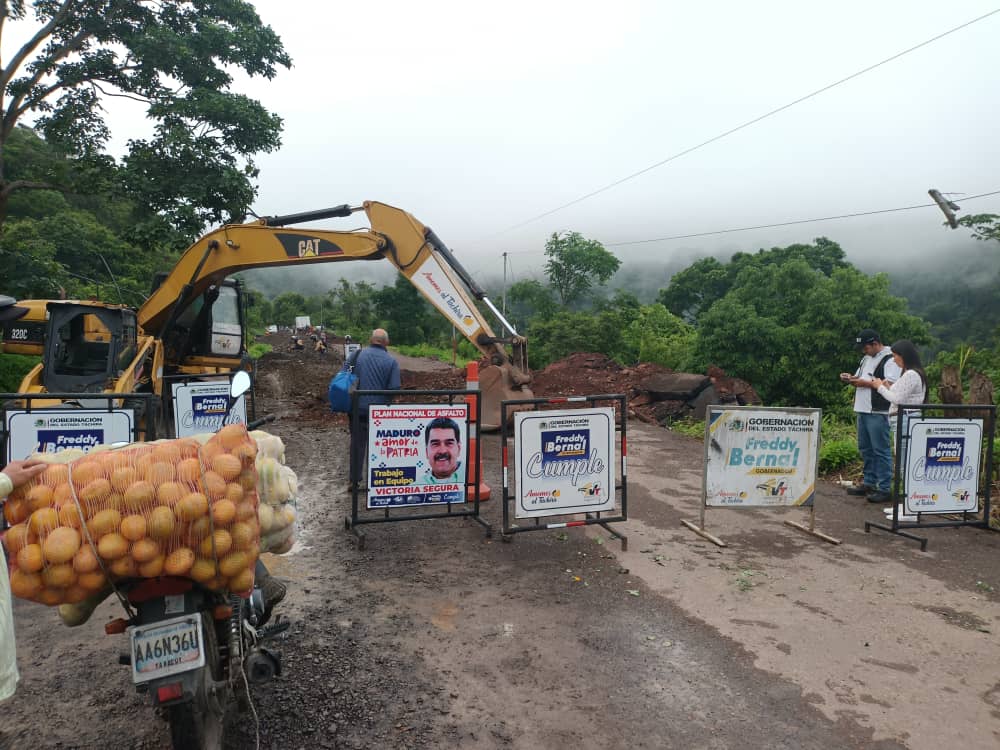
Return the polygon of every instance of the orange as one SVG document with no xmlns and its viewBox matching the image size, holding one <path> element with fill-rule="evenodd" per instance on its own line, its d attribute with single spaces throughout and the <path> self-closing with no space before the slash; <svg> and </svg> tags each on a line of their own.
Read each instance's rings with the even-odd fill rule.
<svg viewBox="0 0 1000 750">
<path fill-rule="evenodd" d="M 3 542 L 7 549 L 10 556 L 16 556 L 18 552 L 28 544 L 37 541 L 37 535 L 31 532 L 26 523 L 21 523 L 10 527 L 3 536 Z"/>
<path fill-rule="evenodd" d="M 59 525 L 77 529 L 81 528 L 81 522 L 79 512 L 75 504 L 69 503 L 59 507 L 58 513 Z"/>
<path fill-rule="evenodd" d="M 224 577 L 229 578 L 236 575 L 240 572 L 248 567 L 249 557 L 246 552 L 236 551 L 228 554 L 219 561 L 219 571 Z"/>
<path fill-rule="evenodd" d="M 234 576 L 230 578 L 227 584 L 227 588 L 231 591 L 238 593 L 246 592 L 252 590 L 254 579 L 254 571 L 249 568 L 238 573 Z"/>
<path fill-rule="evenodd" d="M 133 543 L 131 553 L 134 560 L 140 563 L 146 563 L 151 561 L 160 555 L 160 545 L 152 539 L 148 538 L 143 538 Z"/>
<path fill-rule="evenodd" d="M 156 577 L 162 574 L 164 566 L 165 559 L 164 555 L 160 554 L 148 562 L 142 563 L 138 565 L 138 572 L 140 576 L 147 578 Z"/>
<path fill-rule="evenodd" d="M 232 522 L 236 515 L 236 506 L 230 499 L 221 499 L 212 504 L 211 513 L 214 524 L 220 526 L 224 526 Z"/>
<path fill-rule="evenodd" d="M 235 504 L 240 502 L 244 496 L 244 491 L 242 486 L 237 483 L 231 483 L 227 485 L 226 495 L 226 499 Z"/>
<path fill-rule="evenodd" d="M 46 507 L 35 511 L 31 514 L 28 523 L 30 530 L 37 534 L 41 534 L 55 528 L 59 525 L 58 513 L 55 509 Z"/>
<path fill-rule="evenodd" d="M 64 464 L 50 464 L 40 477 L 43 482 L 51 487 L 55 487 L 68 482 L 68 466 Z"/>
<path fill-rule="evenodd" d="M 121 515 L 116 509 L 106 509 L 94 514 L 87 524 L 87 527 L 91 534 L 95 538 L 99 538 L 105 535 L 116 531 L 119 527 L 121 523 Z"/>
<path fill-rule="evenodd" d="M 16 596 L 23 599 L 33 599 L 39 594 L 44 585 L 40 575 L 37 572 L 31 573 L 19 568 L 12 571 L 10 577 L 10 584 L 11 592 Z"/>
<path fill-rule="evenodd" d="M 241 460 L 235 456 L 225 453 L 214 456 L 211 462 L 211 466 L 213 471 L 227 481 L 231 481 L 237 479 L 243 468 Z"/>
<path fill-rule="evenodd" d="M 104 468 L 97 462 L 90 459 L 81 459 L 71 464 L 71 471 L 72 481 L 75 487 L 78 492 L 88 484 L 95 480 L 105 476 Z"/>
<path fill-rule="evenodd" d="M 26 521 L 31 513 L 30 505 L 23 499 L 9 499 L 3 506 L 4 516 L 8 523 L 12 525 Z"/>
<path fill-rule="evenodd" d="M 111 475 L 111 484 L 114 489 L 121 492 L 126 492 L 131 485 L 136 482 L 138 476 L 135 468 L 129 465 L 116 468 Z"/>
<path fill-rule="evenodd" d="M 77 575 L 71 565 L 64 563 L 50 566 L 44 569 L 41 574 L 43 582 L 47 588 L 63 588 L 75 584 L 77 579 Z"/>
<path fill-rule="evenodd" d="M 213 560 L 204 558 L 197 558 L 189 571 L 189 576 L 193 579 L 201 583 L 205 583 L 216 577 L 217 571 L 216 565 Z"/>
<path fill-rule="evenodd" d="M 149 482 L 156 486 L 175 479 L 176 475 L 176 470 L 173 464 L 160 461 L 153 463 L 146 469 L 145 477 Z"/>
<path fill-rule="evenodd" d="M 208 536 L 211 530 L 212 526 L 211 520 L 209 516 L 205 515 L 190 523 L 188 527 L 188 538 L 193 541 L 202 539 Z"/>
<path fill-rule="evenodd" d="M 137 514 L 127 516 L 121 521 L 120 530 L 123 537 L 128 540 L 132 541 L 136 541 L 146 536 L 147 526 L 146 518 L 143 515 Z"/>
<path fill-rule="evenodd" d="M 174 465 L 182 459 L 182 453 L 180 448 L 174 441 L 170 441 L 154 445 L 153 456 L 156 461 Z"/>
<path fill-rule="evenodd" d="M 94 505 L 105 500 L 110 496 L 112 487 L 110 481 L 104 478 L 97 478 L 85 486 L 79 492 L 79 499 L 84 503 L 90 505 Z"/>
<path fill-rule="evenodd" d="M 63 603 L 65 599 L 65 591 L 60 588 L 43 588 L 36 597 L 36 601 L 49 606 L 53 606 Z"/>
<path fill-rule="evenodd" d="M 148 530 L 149 536 L 155 539 L 167 539 L 173 534 L 176 523 L 174 513 L 168 508 L 160 506 L 153 509 L 149 515 L 148 522 Z"/>
<path fill-rule="evenodd" d="M 187 492 L 183 484 L 179 482 L 170 481 L 160 485 L 157 489 L 157 500 L 160 505 L 166 506 L 172 508 Z"/>
<path fill-rule="evenodd" d="M 246 499 L 237 505 L 236 510 L 236 516 L 237 520 L 244 521 L 257 518 L 258 514 L 256 505 L 252 499 Z"/>
<path fill-rule="evenodd" d="M 225 449 L 230 450 L 241 444 L 246 443 L 251 441 L 244 425 L 239 423 L 234 423 L 225 426 L 217 432 L 212 442 L 218 441 Z"/>
<path fill-rule="evenodd" d="M 136 577 L 138 573 L 138 569 L 135 560 L 131 557 L 126 555 L 112 561 L 109 565 L 109 569 L 112 575 L 121 578 L 129 578 Z"/>
<path fill-rule="evenodd" d="M 100 561 L 90 545 L 87 544 L 80 547 L 73 559 L 73 568 L 79 573 L 90 573 L 96 571 L 100 568 Z"/>
<path fill-rule="evenodd" d="M 33 511 L 54 505 L 54 495 L 53 488 L 45 484 L 36 484 L 28 490 L 26 500 Z"/>
<path fill-rule="evenodd" d="M 53 499 L 53 504 L 57 507 L 61 507 L 67 504 L 74 504 L 72 486 L 68 483 L 61 483 L 54 488 Z"/>
<path fill-rule="evenodd" d="M 129 542 L 120 534 L 116 532 L 112 532 L 102 536 L 98 543 L 98 554 L 105 560 L 116 560 L 126 555 L 129 549 Z"/>
<path fill-rule="evenodd" d="M 164 567 L 167 574 L 171 575 L 180 576 L 184 575 L 189 571 L 193 564 L 195 559 L 195 554 L 190 548 L 184 547 L 179 547 L 167 556 Z"/>
<path fill-rule="evenodd" d="M 225 452 L 225 450 L 217 440 L 214 439 L 202 446 L 200 456 L 205 465 L 210 465 L 213 458 L 221 453 Z"/>
<path fill-rule="evenodd" d="M 227 484 L 224 478 L 216 472 L 211 470 L 205 472 L 202 483 L 205 490 L 205 494 L 211 499 L 218 499 L 226 497 Z"/>
<path fill-rule="evenodd" d="M 199 552 L 203 557 L 214 559 L 221 558 L 229 552 L 232 546 L 232 537 L 227 531 L 220 529 L 216 529 L 211 537 L 206 538 L 199 544 Z"/>
<path fill-rule="evenodd" d="M 191 438 L 181 438 L 183 439 L 178 439 L 174 442 L 182 458 L 185 459 L 197 457 L 201 445 L 195 440 Z"/>
<path fill-rule="evenodd" d="M 139 510 L 151 506 L 156 495 L 156 490 L 150 482 L 144 481 L 137 481 L 128 488 L 125 493 L 125 504 L 127 508 L 134 510 Z"/>
<path fill-rule="evenodd" d="M 201 480 L 201 466 L 198 458 L 186 458 L 178 463 L 176 470 L 177 479 L 190 484 L 194 484 Z"/>
<path fill-rule="evenodd" d="M 240 444 L 231 450 L 231 454 L 238 459 L 239 459 L 244 467 L 249 467 L 253 465 L 255 461 L 257 453 L 257 446 L 252 440 L 251 442 Z"/>
<path fill-rule="evenodd" d="M 44 565 L 44 558 L 41 546 L 35 543 L 25 545 L 17 554 L 16 557 L 17 567 L 29 573 L 36 573 L 41 571 Z"/>
<path fill-rule="evenodd" d="M 191 521 L 205 515 L 208 509 L 208 501 L 204 494 L 198 493 L 190 493 L 178 501 L 175 510 L 178 520 L 185 521 Z"/>
<path fill-rule="evenodd" d="M 79 603 L 91 596 L 91 592 L 77 583 L 65 589 L 64 602 L 67 603 Z"/>
<path fill-rule="evenodd" d="M 78 574 L 78 585 L 82 586 L 90 591 L 97 591 L 103 588 L 107 584 L 107 579 L 104 573 L 99 571 Z"/>
<path fill-rule="evenodd" d="M 240 474 L 239 479 L 239 483 L 246 491 L 255 490 L 257 485 L 257 473 L 255 469 L 249 468 L 243 470 Z"/>
<path fill-rule="evenodd" d="M 255 528 L 245 521 L 241 521 L 233 524 L 230 530 L 230 534 L 232 539 L 234 548 L 239 549 L 247 549 L 256 540 L 257 534 Z"/>
<path fill-rule="evenodd" d="M 48 562 L 56 564 L 67 563 L 74 558 L 81 545 L 80 533 L 71 527 L 59 526 L 47 535 L 42 546 L 44 556 Z M 58 585 L 69 585 L 67 584 L 54 584 Z"/>
</svg>

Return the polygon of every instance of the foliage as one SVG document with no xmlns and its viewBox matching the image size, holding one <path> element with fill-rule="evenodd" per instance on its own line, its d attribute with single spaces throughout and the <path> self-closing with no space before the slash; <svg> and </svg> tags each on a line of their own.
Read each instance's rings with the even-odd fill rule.
<svg viewBox="0 0 1000 750">
<path fill-rule="evenodd" d="M 822 443 L 819 450 L 818 465 L 819 473 L 828 473 L 842 468 L 858 460 L 860 456 L 855 440 L 836 440 Z"/>
<path fill-rule="evenodd" d="M 467 340 L 463 339 L 458 342 L 457 353 L 452 350 L 426 344 L 408 345 L 393 345 L 392 349 L 407 356 L 436 359 L 463 368 L 471 361 L 478 361 L 481 355 L 477 349 Z"/>
<path fill-rule="evenodd" d="M 175 0 L 147 3 L 140 0 L 57 2 L 38 0 L 3 4 L 8 30 L 28 40 L 18 53 L 7 58 L 1 73 L 5 106 L 0 131 L 0 223 L 5 218 L 8 200 L 15 191 L 46 189 L 78 194 L 118 192 L 169 218 L 169 225 L 192 237 L 206 224 L 244 213 L 255 192 L 252 181 L 258 173 L 251 156 L 278 148 L 281 120 L 252 99 L 230 91 L 234 72 L 273 79 L 279 66 L 290 67 L 290 60 L 276 34 L 261 22 L 251 2 L 240 0 L 210 3 Z M 121 165 L 103 152 L 112 134 L 104 118 L 103 99 L 114 96 L 126 98 L 144 105 L 147 118 L 156 124 L 149 139 L 133 138 Z M 59 171 L 5 170 L 6 146 L 16 126 L 29 118 L 49 144 L 67 156 Z M 145 228 L 160 231 L 155 214 L 149 215 Z"/>
<path fill-rule="evenodd" d="M 25 375 L 40 362 L 40 357 L 0 353 L 0 392 L 17 392 Z"/>
<path fill-rule="evenodd" d="M 994 348 L 979 349 L 969 346 L 960 346 L 950 351 L 940 352 L 930 364 L 925 363 L 925 372 L 927 376 L 931 402 L 938 402 L 936 393 L 941 380 L 941 373 L 945 366 L 957 367 L 963 386 L 963 392 L 968 393 L 970 375 L 976 372 L 986 375 L 996 386 L 1000 388 L 1000 351 Z"/>
<path fill-rule="evenodd" d="M 508 318 L 518 330 L 526 330 L 531 319 L 536 317 L 547 318 L 556 312 L 558 305 L 551 289 L 534 279 L 516 282 L 507 290 Z"/>
<path fill-rule="evenodd" d="M 778 405 L 818 406 L 828 409 L 845 409 L 844 388 L 837 378 L 838 371 L 854 371 L 859 354 L 853 344 L 858 329 L 870 326 L 880 331 L 888 342 L 904 336 L 920 344 L 928 340 L 927 323 L 906 312 L 906 301 L 890 295 L 886 275 L 870 277 L 839 261 L 840 248 L 825 239 L 813 253 L 802 246 L 780 248 L 738 260 L 743 265 L 726 294 L 700 314 L 692 365 L 698 370 L 714 364 L 752 383 L 766 403 Z"/>
<path fill-rule="evenodd" d="M 958 224 L 966 227 L 972 230 L 972 236 L 978 240 L 991 240 L 1000 241 L 1000 215 L 992 214 L 977 214 L 964 216 L 958 219 Z"/>
<path fill-rule="evenodd" d="M 607 282 L 620 266 L 620 261 L 597 241 L 585 239 L 579 232 L 568 232 L 561 234 L 553 233 L 546 243 L 545 250 L 546 257 L 545 270 L 551 286 L 564 306 L 578 302 L 593 286 Z"/>
<path fill-rule="evenodd" d="M 260 342 L 254 342 L 249 345 L 248 349 L 248 353 L 251 359 L 255 360 L 258 359 L 265 354 L 273 350 L 273 346 L 269 344 Z"/>
<path fill-rule="evenodd" d="M 648 362 L 665 366 L 680 371 L 685 370 L 693 352 L 696 336 L 695 328 L 672 314 L 660 303 L 640 307 L 637 316 L 626 325 L 622 334 L 622 342 L 630 362 Z"/>
<path fill-rule="evenodd" d="M 673 431 L 684 435 L 688 437 L 703 441 L 705 433 L 705 424 L 704 420 L 699 420 L 689 417 L 671 422 L 668 428 Z"/>
</svg>

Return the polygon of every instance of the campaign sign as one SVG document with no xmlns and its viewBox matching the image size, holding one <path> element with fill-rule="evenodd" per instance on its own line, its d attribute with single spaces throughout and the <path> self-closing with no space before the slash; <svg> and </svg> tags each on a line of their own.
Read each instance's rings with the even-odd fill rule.
<svg viewBox="0 0 1000 750">
<path fill-rule="evenodd" d="M 344 343 L 344 352 L 345 362 L 356 352 L 358 352 L 361 348 L 361 343 Z"/>
<path fill-rule="evenodd" d="M 466 467 L 468 459 L 467 427 L 469 416 L 469 405 L 463 403 L 448 405 L 371 405 L 369 410 L 368 471 L 368 508 L 412 506 L 465 502 Z"/>
<path fill-rule="evenodd" d="M 813 499 L 817 472 L 821 414 L 819 409 L 731 408 L 710 405 L 706 425 L 705 449 L 706 453 L 704 478 L 706 507 L 795 506 L 810 505 Z"/>
<path fill-rule="evenodd" d="M 615 483 L 614 460 L 615 417 L 613 408 L 597 408 L 535 412 L 518 412 L 514 414 L 515 462 L 517 478 L 515 516 L 519 518 L 607 511 L 615 509 Z"/>
<path fill-rule="evenodd" d="M 978 486 L 983 427 L 982 420 L 911 419 L 909 425 L 909 444 L 907 453 L 905 509 L 907 513 L 946 513 L 978 510 Z"/>
<path fill-rule="evenodd" d="M 91 409 L 39 409 L 34 411 L 11 410 L 6 412 L 6 427 L 8 435 L 6 461 L 21 460 L 34 453 L 55 453 L 72 448 L 88 451 L 97 446 L 120 442 L 129 443 L 133 441 L 133 429 L 134 417 L 132 409 L 117 409 L 112 411 Z"/>
<path fill-rule="evenodd" d="M 171 388 L 174 401 L 174 424 L 177 437 L 185 437 L 201 433 L 210 433 L 222 428 L 224 419 L 226 424 L 247 423 L 246 415 L 245 396 L 240 396 L 228 417 L 226 415 L 230 390 L 229 380 L 222 381 L 182 383 L 174 383 Z"/>
</svg>

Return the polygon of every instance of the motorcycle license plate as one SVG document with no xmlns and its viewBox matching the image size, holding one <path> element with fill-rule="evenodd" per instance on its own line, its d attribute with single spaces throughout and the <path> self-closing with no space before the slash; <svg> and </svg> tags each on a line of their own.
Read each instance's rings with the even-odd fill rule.
<svg viewBox="0 0 1000 750">
<path fill-rule="evenodd" d="M 202 667 L 205 661 L 200 614 L 180 616 L 148 625 L 136 626 L 129 629 L 131 646 L 133 682 L 137 684 Z"/>
</svg>

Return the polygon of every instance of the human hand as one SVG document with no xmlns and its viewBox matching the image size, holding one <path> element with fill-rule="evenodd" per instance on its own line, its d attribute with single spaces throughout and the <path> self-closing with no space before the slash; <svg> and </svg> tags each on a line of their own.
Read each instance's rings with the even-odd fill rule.
<svg viewBox="0 0 1000 750">
<path fill-rule="evenodd" d="M 9 477 L 15 488 L 29 481 L 44 472 L 47 466 L 46 463 L 36 459 L 27 459 L 29 460 L 12 461 L 7 464 L 1 471 Z"/>
<path fill-rule="evenodd" d="M 886 382 L 884 380 L 877 378 L 872 378 L 871 382 L 873 390 L 876 390 L 882 386 Z"/>
</svg>

